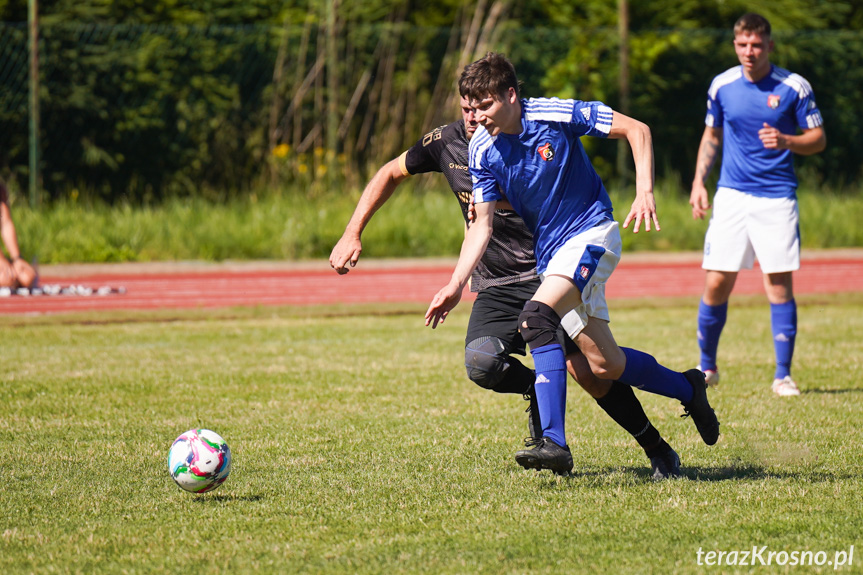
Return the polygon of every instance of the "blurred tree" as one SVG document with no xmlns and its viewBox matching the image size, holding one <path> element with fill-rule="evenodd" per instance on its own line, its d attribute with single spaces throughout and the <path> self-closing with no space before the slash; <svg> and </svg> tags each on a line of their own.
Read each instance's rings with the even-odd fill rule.
<svg viewBox="0 0 863 575">
<path fill-rule="evenodd" d="M 519 2 L 508 0 L 291 0 L 280 4 L 265 0 L 40 0 L 42 29 L 42 133 L 45 188 L 50 196 L 75 187 L 110 200 L 150 201 L 169 195 L 234 193 L 267 180 L 320 187 L 335 168 L 346 182 L 358 187 L 369 174 L 365 170 L 395 156 L 423 132 L 457 117 L 455 90 L 460 67 L 490 49 L 507 54 L 517 65 L 525 96 L 555 96 L 604 101 L 614 107 L 620 106 L 617 3 L 606 0 Z M 841 183 L 860 178 L 863 150 L 856 144 L 863 133 L 863 116 L 855 104 L 863 97 L 863 4 L 846 0 L 826 0 L 815 4 L 802 0 L 658 0 L 630 3 L 630 113 L 652 126 L 659 174 L 681 174 L 685 183 L 691 176 L 704 116 L 705 93 L 712 77 L 737 63 L 730 43 L 732 22 L 746 10 L 760 11 L 772 21 L 778 48 L 773 60 L 811 81 L 826 121 L 828 150 L 801 162 L 810 173 Z M 6 91 L 0 98 L 0 167 L 7 173 L 27 169 L 26 133 L 19 128 L 25 84 L 20 79 L 24 35 L 20 24 L 0 24 L 0 52 L 5 62 Z M 588 138 L 585 142 L 603 176 L 613 176 L 616 147 Z M 0 22 L 25 21 L 26 3 L 0 0 Z"/>
</svg>

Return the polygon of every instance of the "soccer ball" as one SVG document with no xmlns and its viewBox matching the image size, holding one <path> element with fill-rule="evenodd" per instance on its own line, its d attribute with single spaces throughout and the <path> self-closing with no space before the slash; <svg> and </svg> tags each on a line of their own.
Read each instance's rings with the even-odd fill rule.
<svg viewBox="0 0 863 575">
<path fill-rule="evenodd" d="M 193 429 L 182 434 L 173 443 L 168 454 L 168 466 L 171 477 L 185 491 L 201 493 L 213 490 L 225 481 L 230 473 L 231 459 L 231 452 L 225 440 L 215 432 L 205 429 Z"/>
</svg>

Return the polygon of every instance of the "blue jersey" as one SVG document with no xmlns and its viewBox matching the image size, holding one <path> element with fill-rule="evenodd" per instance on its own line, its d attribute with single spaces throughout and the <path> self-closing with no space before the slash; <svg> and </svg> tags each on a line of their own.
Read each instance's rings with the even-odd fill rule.
<svg viewBox="0 0 863 575">
<path fill-rule="evenodd" d="M 810 85 L 803 77 L 773 65 L 769 74 L 755 84 L 746 79 L 741 66 L 736 66 L 715 77 L 708 91 L 706 126 L 723 129 L 723 146 L 721 172 L 718 185 L 758 196 L 771 197 L 795 197 L 797 182 L 793 166 L 793 153 L 789 150 L 766 149 L 757 134 L 765 122 L 785 134 L 796 134 L 798 127 L 809 129 L 821 126 L 823 122 Z"/>
<path fill-rule="evenodd" d="M 602 103 L 542 98 L 522 101 L 522 131 L 518 136 L 501 133 L 493 137 L 480 125 L 469 143 L 469 167 L 472 177 L 474 196 L 477 203 L 507 199 L 534 235 L 538 272 L 543 273 L 555 252 L 570 238 L 612 218 L 612 204 L 601 180 L 595 171 L 579 139 L 583 135 L 607 137 L 611 127 L 613 110 Z"/>
</svg>

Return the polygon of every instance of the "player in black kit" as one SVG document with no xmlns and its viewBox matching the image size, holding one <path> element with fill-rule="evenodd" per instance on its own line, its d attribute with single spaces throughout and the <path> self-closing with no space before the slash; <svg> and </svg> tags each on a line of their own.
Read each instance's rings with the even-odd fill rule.
<svg viewBox="0 0 863 575">
<path fill-rule="evenodd" d="M 536 263 L 532 236 L 521 218 L 503 202 L 498 202 L 493 221 L 493 233 L 487 249 L 471 277 L 471 291 L 477 292 L 466 333 L 465 360 L 468 377 L 479 386 L 500 393 L 520 394 L 530 401 L 529 427 L 532 438 L 538 439 L 543 435 L 533 389 L 535 374 L 512 354 L 525 355 L 526 347 L 518 328 L 518 318 L 526 301 L 530 300 L 541 283 L 535 271 Z M 410 175 L 442 171 L 459 202 L 467 227 L 473 185 L 468 170 L 468 143 L 478 124 L 468 103 L 461 99 L 462 120 L 438 128 L 427 134 L 409 149 L 380 168 L 365 189 L 343 235 L 330 254 L 330 265 L 341 275 L 356 265 L 362 250 L 361 235 L 373 215 L 391 196 L 397 186 Z M 565 347 L 568 371 L 610 417 L 634 437 L 650 459 L 654 480 L 680 476 L 680 458 L 652 425 L 630 386 L 619 382 L 600 380 L 593 375 L 583 355 L 561 328 L 558 335 Z"/>
</svg>

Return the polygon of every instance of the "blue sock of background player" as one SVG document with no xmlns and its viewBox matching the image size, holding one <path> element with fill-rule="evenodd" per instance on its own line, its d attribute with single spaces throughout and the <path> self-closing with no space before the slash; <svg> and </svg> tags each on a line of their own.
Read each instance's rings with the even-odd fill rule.
<svg viewBox="0 0 863 575">
<path fill-rule="evenodd" d="M 700 368 L 704 371 L 710 370 L 717 371 L 717 352 L 720 336 L 726 322 L 728 305 L 727 303 L 714 306 L 708 305 L 702 300 L 699 305 L 698 318 L 698 341 L 701 352 Z"/>
<path fill-rule="evenodd" d="M 771 304 L 771 319 L 776 361 L 775 379 L 782 379 L 790 374 L 790 369 L 795 343 L 797 328 L 797 310 L 796 301 L 792 300 L 782 304 Z"/>
</svg>

